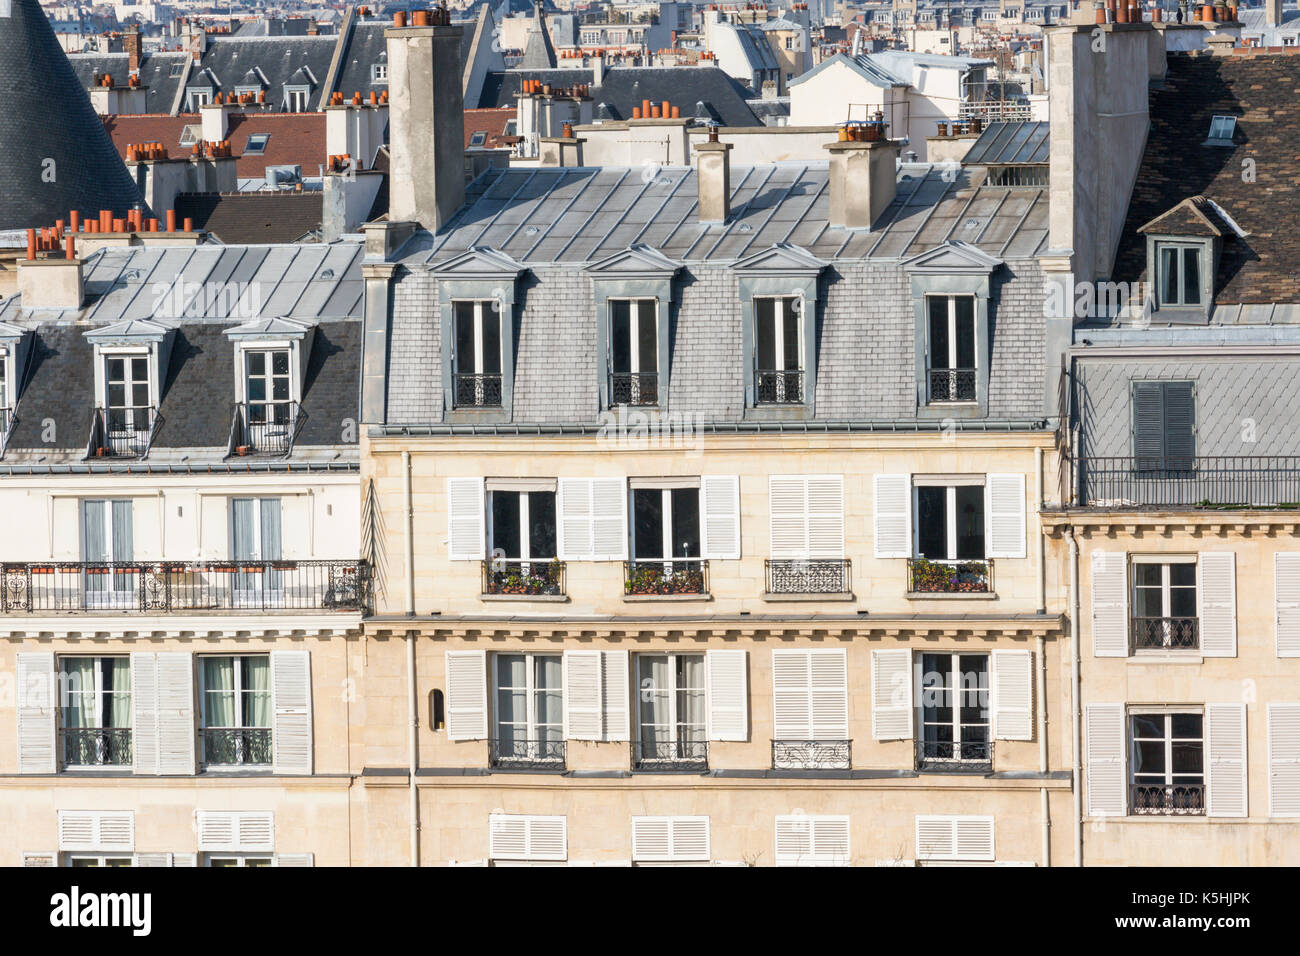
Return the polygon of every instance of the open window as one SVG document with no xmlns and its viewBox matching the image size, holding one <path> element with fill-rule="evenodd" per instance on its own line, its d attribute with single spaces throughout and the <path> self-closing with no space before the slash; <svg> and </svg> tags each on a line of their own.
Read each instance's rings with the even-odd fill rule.
<svg viewBox="0 0 1300 956">
<path fill-rule="evenodd" d="M 701 558 L 702 552 L 700 483 L 698 479 L 663 480 L 635 479 L 631 482 L 631 561 L 628 567 L 626 589 L 632 595 L 661 594 L 706 594 L 705 565 Z"/>
<path fill-rule="evenodd" d="M 485 570 L 483 594 L 538 596 L 560 596 L 564 594 L 564 567 L 557 557 L 558 534 L 555 480 L 488 479 L 486 483 L 489 557 Z"/>
<path fill-rule="evenodd" d="M 60 743 L 61 765 L 63 769 L 112 768 L 130 768 L 132 764 L 132 708 L 130 659 L 126 656 L 68 656 L 59 658 L 60 696 Z"/>
<path fill-rule="evenodd" d="M 202 656 L 199 660 L 202 753 L 204 768 L 269 768 L 273 763 L 272 726 L 271 662 L 268 654 Z"/>
<path fill-rule="evenodd" d="M 753 303 L 755 320 L 754 379 L 755 403 L 761 405 L 803 404 L 806 363 L 802 325 L 803 304 L 800 296 L 756 296 Z"/>
<path fill-rule="evenodd" d="M 608 305 L 610 317 L 609 360 L 610 375 L 608 403 L 612 406 L 654 406 L 659 404 L 659 371 L 658 300 L 651 298 L 610 299 Z"/>
<path fill-rule="evenodd" d="M 458 300 L 453 302 L 455 341 L 453 358 L 454 408 L 500 408 L 502 404 L 502 366 L 501 309 L 496 300 Z"/>
</svg>

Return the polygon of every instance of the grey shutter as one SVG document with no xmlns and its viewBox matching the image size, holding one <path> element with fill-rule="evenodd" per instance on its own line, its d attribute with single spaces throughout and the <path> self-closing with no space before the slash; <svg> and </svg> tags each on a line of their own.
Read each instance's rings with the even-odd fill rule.
<svg viewBox="0 0 1300 956">
<path fill-rule="evenodd" d="M 1158 468 L 1164 455 L 1163 426 L 1164 419 L 1162 382 L 1136 382 L 1133 386 L 1132 398 L 1133 412 L 1133 452 L 1138 468 L 1151 469 Z"/>
<path fill-rule="evenodd" d="M 1189 469 L 1195 454 L 1195 399 L 1193 382 L 1178 382 L 1145 381 L 1134 383 L 1132 395 L 1133 407 L 1134 451 L 1138 469 Z"/>
<path fill-rule="evenodd" d="M 1166 467 L 1183 470 L 1191 468 L 1195 452 L 1195 411 L 1193 385 L 1189 382 L 1164 382 L 1164 452 Z"/>
</svg>

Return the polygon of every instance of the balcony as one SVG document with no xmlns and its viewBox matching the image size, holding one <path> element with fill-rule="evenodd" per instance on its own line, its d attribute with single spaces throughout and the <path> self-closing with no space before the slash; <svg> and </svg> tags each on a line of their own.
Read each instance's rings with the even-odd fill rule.
<svg viewBox="0 0 1300 956">
<path fill-rule="evenodd" d="M 260 611 L 365 611 L 369 608 L 370 578 L 368 563 L 356 561 L 280 561 L 172 562 L 140 563 L 76 562 L 0 563 L 0 614 L 40 614 L 111 611 L 156 614 L 192 612 L 209 613 Z"/>
<path fill-rule="evenodd" d="M 610 406 L 656 406 L 659 402 L 657 373 L 622 373 L 616 372 L 610 374 L 609 401 Z"/>
<path fill-rule="evenodd" d="M 88 767 L 129 767 L 133 764 L 132 741 L 132 728 L 67 728 L 59 730 L 62 743 L 63 765 L 65 769 L 76 769 Z"/>
<path fill-rule="evenodd" d="M 851 742 L 847 740 L 799 740 L 785 739 L 772 741 L 772 769 L 777 770 L 799 769 L 804 770 L 851 769 Z"/>
<path fill-rule="evenodd" d="M 1132 647 L 1136 650 L 1167 649 L 1186 649 L 1193 650 L 1199 648 L 1199 619 L 1194 617 L 1132 617 L 1131 622 Z"/>
<path fill-rule="evenodd" d="M 632 770 L 637 771 L 666 772 L 704 772 L 708 770 L 708 742 L 704 740 L 683 740 L 671 741 L 637 740 L 631 741 L 631 752 Z"/>
<path fill-rule="evenodd" d="M 851 592 L 851 561 L 847 559 L 809 559 L 775 560 L 770 559 L 765 562 L 766 576 L 766 593 L 772 595 L 845 594 Z"/>
<path fill-rule="evenodd" d="M 1300 456 L 1217 456 L 1170 459 L 1147 457 L 1082 457 L 1075 460 L 1073 504 L 1077 507 L 1100 509 L 1199 509 L 1300 508 Z"/>
<path fill-rule="evenodd" d="M 487 374 L 465 374 L 457 373 L 454 377 L 454 408 L 500 408 L 502 404 L 502 377 L 501 373 Z"/>
<path fill-rule="evenodd" d="M 976 369 L 930 369 L 928 375 L 930 404 L 976 402 Z"/>
<path fill-rule="evenodd" d="M 708 594 L 708 561 L 695 559 L 624 561 L 625 597 L 651 596 L 702 596 Z"/>
<path fill-rule="evenodd" d="M 6 407 L 0 407 L 0 456 L 4 455 L 13 427 L 16 423 L 17 419 L 12 408 Z"/>
<path fill-rule="evenodd" d="M 993 594 L 993 560 L 942 561 L 916 558 L 907 561 L 907 590 L 909 594 Z"/>
<path fill-rule="evenodd" d="M 290 454 L 297 435 L 306 419 L 299 402 L 236 403 L 234 408 L 229 439 L 227 456 L 248 457 L 284 457 Z"/>
<path fill-rule="evenodd" d="M 86 459 L 101 458 L 147 458 L 154 436 L 163 419 L 153 407 L 137 407 L 133 408 L 97 408 L 93 410 L 85 455 Z"/>
<path fill-rule="evenodd" d="M 1130 788 L 1130 813 L 1135 815 L 1205 815 L 1204 784 L 1162 785 L 1132 784 Z"/>
<path fill-rule="evenodd" d="M 273 763 L 272 732 L 270 728 L 202 728 L 201 733 L 204 765 L 208 767 L 251 766 L 269 766 Z"/>
<path fill-rule="evenodd" d="M 761 405 L 787 405 L 802 404 L 804 400 L 804 372 L 800 370 L 755 370 L 755 403 Z"/>
<path fill-rule="evenodd" d="M 536 559 L 526 560 L 493 558 L 482 562 L 482 595 L 525 598 L 530 597 L 563 597 L 565 593 L 565 563 L 555 559 Z"/>
<path fill-rule="evenodd" d="M 564 739 L 511 737 L 491 739 L 490 766 L 497 769 L 510 769 L 560 772 L 566 769 L 566 743 Z"/>
<path fill-rule="evenodd" d="M 919 772 L 987 774 L 993 771 L 993 744 L 992 740 L 974 741 L 942 741 L 918 740 L 915 744 L 915 769 Z"/>
</svg>

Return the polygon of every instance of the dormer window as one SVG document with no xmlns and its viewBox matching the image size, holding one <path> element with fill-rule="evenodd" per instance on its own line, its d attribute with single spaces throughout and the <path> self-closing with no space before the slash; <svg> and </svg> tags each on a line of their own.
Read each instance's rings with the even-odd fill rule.
<svg viewBox="0 0 1300 956">
<path fill-rule="evenodd" d="M 254 320 L 225 331 L 235 346 L 236 405 L 230 433 L 229 455 L 289 455 L 304 417 L 301 408 L 304 375 L 314 342 L 314 327 L 288 318 Z"/>
<path fill-rule="evenodd" d="M 306 86 L 297 86 L 291 87 L 285 86 L 285 111 L 295 113 L 302 113 L 307 112 L 310 95 L 310 88 Z"/>
<path fill-rule="evenodd" d="M 371 65 L 371 84 L 386 84 L 388 80 L 388 69 L 386 63 L 376 63 Z"/>
<path fill-rule="evenodd" d="M 290 353 L 287 349 L 245 350 L 247 421 L 254 446 L 266 444 L 276 435 L 283 436 L 291 424 L 293 413 L 291 397 Z"/>
<path fill-rule="evenodd" d="M 755 400 L 757 404 L 797 404 L 803 402 L 805 360 L 802 330 L 802 299 L 796 296 L 754 297 L 755 328 L 755 361 L 754 378 Z"/>
<path fill-rule="evenodd" d="M 198 112 L 200 108 L 209 104 L 212 99 L 212 92 L 208 89 L 195 89 L 187 91 L 186 98 L 186 112 L 193 113 Z"/>
<path fill-rule="evenodd" d="M 930 403 L 974 402 L 976 398 L 976 363 L 975 298 L 969 295 L 932 295 L 926 297 L 928 321 L 927 362 L 927 381 Z"/>
<path fill-rule="evenodd" d="M 1160 306 L 1179 307 L 1200 306 L 1202 302 L 1203 244 L 1186 244 L 1161 242 L 1156 244 L 1157 268 L 1157 286 Z"/>
<path fill-rule="evenodd" d="M 611 299 L 609 303 L 610 317 L 610 406 L 657 405 L 659 401 L 658 390 L 658 360 L 657 299 Z"/>
<path fill-rule="evenodd" d="M 149 361 L 146 354 L 116 355 L 110 353 L 105 356 L 105 404 L 107 445 L 117 454 L 139 454 L 143 449 L 153 418 L 150 397 Z"/>
<path fill-rule="evenodd" d="M 501 311 L 495 300 L 460 301 L 453 302 L 455 327 L 454 376 L 454 408 L 500 408 L 502 404 L 502 380 Z"/>
</svg>

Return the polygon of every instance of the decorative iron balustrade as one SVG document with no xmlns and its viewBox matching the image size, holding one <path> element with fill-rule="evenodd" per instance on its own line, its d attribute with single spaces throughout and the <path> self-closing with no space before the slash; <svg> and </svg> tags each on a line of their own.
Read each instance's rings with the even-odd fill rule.
<svg viewBox="0 0 1300 956">
<path fill-rule="evenodd" d="M 993 740 L 975 741 L 942 741 L 918 740 L 915 744 L 915 768 L 919 771 L 950 773 L 991 773 L 993 765 Z"/>
<path fill-rule="evenodd" d="M 206 766 L 254 766 L 271 765 L 273 761 L 272 732 L 271 728 L 202 728 L 201 733 L 203 748 L 203 761 Z"/>
<path fill-rule="evenodd" d="M 143 563 L 103 562 L 0 563 L 0 612 L 17 614 L 26 613 L 92 612 L 105 610 L 136 611 L 144 613 L 301 610 L 368 611 L 371 585 L 369 564 L 360 561 L 296 560 L 258 561 L 254 560 L 201 562 L 170 561 Z"/>
<path fill-rule="evenodd" d="M 610 406 L 627 405 L 625 406 L 654 406 L 659 402 L 657 373 L 615 373 L 610 374 Z"/>
<path fill-rule="evenodd" d="M 495 768 L 505 768 L 561 771 L 565 770 L 566 741 L 562 739 L 512 738 L 492 738 L 489 765 Z"/>
<path fill-rule="evenodd" d="M 498 408 L 502 406 L 503 394 L 502 377 L 501 373 L 479 374 L 457 373 L 454 377 L 454 408 Z"/>
<path fill-rule="evenodd" d="M 1145 784 L 1133 784 L 1130 789 L 1131 813 L 1135 815 L 1203 815 L 1205 811 L 1204 784 L 1149 785 Z"/>
<path fill-rule="evenodd" d="M 624 562 L 625 594 L 630 596 L 641 595 L 703 595 L 708 593 L 708 562 L 699 559 L 648 560 Z"/>
<path fill-rule="evenodd" d="M 1300 508 L 1300 456 L 1219 456 L 1166 459 L 1151 457 L 1086 457 L 1075 460 L 1075 506 L 1100 509 L 1174 508 L 1234 509 L 1239 508 Z"/>
<path fill-rule="evenodd" d="M 93 410 L 85 458 L 143 458 L 148 455 L 155 434 L 163 419 L 154 407 L 134 407 L 130 408 L 97 408 Z"/>
<path fill-rule="evenodd" d="M 851 561 L 847 559 L 770 559 L 765 562 L 766 572 L 766 591 L 770 594 L 847 594 L 851 589 Z"/>
<path fill-rule="evenodd" d="M 482 561 L 482 593 L 490 595 L 535 596 L 563 596 L 565 592 L 565 563 L 556 559 L 499 559 L 493 558 Z"/>
<path fill-rule="evenodd" d="M 907 589 L 909 593 L 993 593 L 993 563 L 992 559 L 943 561 L 917 558 L 907 560 Z"/>
<path fill-rule="evenodd" d="M 959 104 L 959 118 L 963 120 L 978 119 L 984 122 L 1003 122 L 1026 121 L 1034 119 L 1032 105 L 1026 100 L 971 100 Z"/>
<path fill-rule="evenodd" d="M 703 772 L 708 770 L 708 741 L 700 739 L 668 741 L 634 739 L 631 743 L 632 770 L 661 771 Z"/>
<path fill-rule="evenodd" d="M 804 403 L 804 372 L 800 370 L 756 370 L 755 375 L 755 400 L 757 404 L 770 404 L 779 405 Z"/>
<path fill-rule="evenodd" d="M 976 398 L 976 369 L 930 369 L 929 374 L 929 402 L 937 403 L 975 402 Z"/>
<path fill-rule="evenodd" d="M 132 727 L 120 728 L 61 728 L 63 763 L 65 768 L 101 766 L 130 766 L 133 762 L 132 742 L 133 738 Z"/>
<path fill-rule="evenodd" d="M 1134 649 L 1195 649 L 1199 647 L 1199 619 L 1194 617 L 1132 617 L 1131 622 L 1132 641 Z"/>
<path fill-rule="evenodd" d="M 292 452 L 293 444 L 307 416 L 297 401 L 249 402 L 235 404 L 229 441 L 228 456 L 287 456 Z"/>
<path fill-rule="evenodd" d="M 772 740 L 772 769 L 851 769 L 851 742 L 847 740 L 784 740 Z"/>
</svg>

